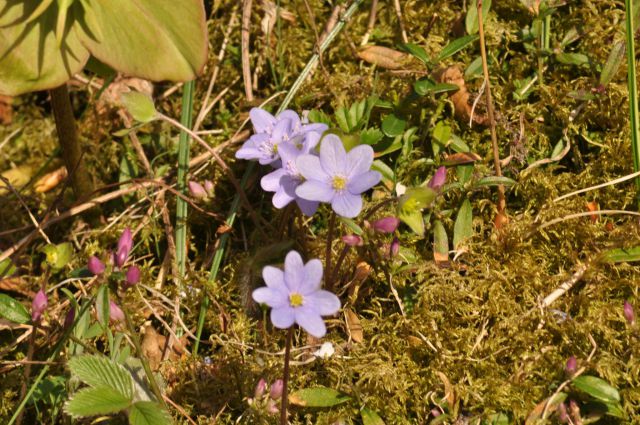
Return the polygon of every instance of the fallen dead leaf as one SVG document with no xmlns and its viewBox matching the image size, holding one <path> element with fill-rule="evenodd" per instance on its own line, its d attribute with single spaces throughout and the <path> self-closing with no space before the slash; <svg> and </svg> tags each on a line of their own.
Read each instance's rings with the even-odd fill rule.
<svg viewBox="0 0 640 425">
<path fill-rule="evenodd" d="M 150 366 L 153 371 L 158 369 L 162 360 L 163 352 L 168 341 L 167 337 L 158 333 L 150 323 L 143 326 L 144 337 L 141 345 L 143 353 L 149 361 Z M 182 355 L 186 353 L 186 348 L 187 340 L 185 334 L 183 337 L 176 341 L 174 341 L 168 357 L 169 360 L 178 360 Z"/>
<path fill-rule="evenodd" d="M 478 154 L 471 152 L 462 152 L 458 153 L 451 154 L 446 156 L 443 165 L 452 166 L 473 163 L 482 159 Z"/>
<path fill-rule="evenodd" d="M 66 167 L 62 166 L 54 171 L 47 174 L 42 177 L 35 183 L 34 188 L 37 193 L 45 193 L 53 189 L 58 186 L 61 182 L 65 180 L 68 175 Z"/>
<path fill-rule="evenodd" d="M 389 48 L 381 46 L 370 45 L 362 48 L 357 52 L 357 56 L 361 59 L 369 63 L 374 64 L 383 68 L 393 70 L 402 68 L 408 57 L 405 53 Z"/>
<path fill-rule="evenodd" d="M 450 66 L 450 67 L 437 71 L 435 75 L 436 78 L 439 82 L 457 85 L 459 90 L 450 94 L 450 98 L 454 106 L 456 117 L 467 123 L 468 123 L 472 115 L 472 107 L 469 102 L 470 98 L 470 94 L 466 87 L 462 71 L 456 66 Z M 482 125 L 488 125 L 488 117 L 475 112 L 473 114 L 473 122 Z"/>
<path fill-rule="evenodd" d="M 363 342 L 364 338 L 363 332 L 363 328 L 357 315 L 354 311 L 349 308 L 344 308 L 345 320 L 347 328 L 348 333 L 354 342 L 359 343 Z"/>
</svg>

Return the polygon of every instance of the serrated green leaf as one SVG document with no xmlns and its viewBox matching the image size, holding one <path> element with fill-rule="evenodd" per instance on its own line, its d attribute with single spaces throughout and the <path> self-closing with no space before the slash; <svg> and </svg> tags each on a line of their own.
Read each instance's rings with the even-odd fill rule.
<svg viewBox="0 0 640 425">
<path fill-rule="evenodd" d="M 462 50 L 478 40 L 478 35 L 468 35 L 457 39 L 448 44 L 440 53 L 437 58 L 437 61 L 441 61 L 447 58 L 452 56 L 456 53 Z"/>
<path fill-rule="evenodd" d="M 132 401 L 112 388 L 106 387 L 90 387 L 79 390 L 65 405 L 65 411 L 74 418 L 118 413 L 123 410 L 129 408 Z"/>
<path fill-rule="evenodd" d="M 468 4 L 468 8 L 465 21 L 465 27 L 468 34 L 475 34 L 479 31 L 479 26 L 477 10 L 477 0 L 472 1 L 474 2 Z M 491 6 L 491 0 L 484 0 L 482 4 L 482 11 L 483 23 L 485 23 Z"/>
<path fill-rule="evenodd" d="M 131 375 L 122 365 L 118 364 L 106 357 L 94 355 L 75 356 L 69 360 L 68 365 L 73 375 L 77 376 L 81 381 L 93 387 L 108 387 L 113 389 L 126 398 L 131 399 L 133 395 L 133 381 Z"/>
<path fill-rule="evenodd" d="M 619 68 L 626 56 L 625 55 L 626 49 L 624 41 L 619 41 L 614 44 L 600 75 L 599 82 L 601 85 L 605 86 L 611 82 L 617 72 Z M 640 2 L 635 2 L 639 4 Z"/>
<path fill-rule="evenodd" d="M 516 181 L 510 178 L 503 176 L 488 176 L 480 179 L 476 182 L 475 187 L 486 187 L 502 185 L 509 187 L 515 185 Z"/>
<path fill-rule="evenodd" d="M 364 406 L 360 411 L 361 418 L 364 425 L 385 425 L 385 423 L 379 415 L 374 411 Z"/>
<path fill-rule="evenodd" d="M 346 108 L 344 107 L 339 107 L 335 112 L 335 118 L 337 123 L 341 130 L 345 133 L 349 133 L 350 129 L 347 116 L 348 112 Z"/>
<path fill-rule="evenodd" d="M 473 236 L 472 218 L 473 219 L 471 202 L 466 197 L 458 211 L 454 226 L 453 243 L 454 249 L 458 249 L 460 244 Z"/>
<path fill-rule="evenodd" d="M 406 126 L 406 120 L 399 117 L 394 114 L 388 114 L 384 119 L 381 126 L 383 133 L 389 137 L 395 137 L 403 134 L 404 130 Z"/>
<path fill-rule="evenodd" d="M 19 302 L 8 295 L 4 294 L 0 294 L 0 315 L 6 319 L 13 322 L 22 324 L 27 323 L 31 320 L 31 315 L 23 305 Z"/>
<path fill-rule="evenodd" d="M 620 396 L 618 390 L 602 379 L 598 377 L 587 375 L 581 375 L 572 380 L 572 386 L 588 394 L 598 400 L 609 403 L 620 402 Z"/>
<path fill-rule="evenodd" d="M 310 110 L 307 116 L 310 122 L 313 123 L 323 123 L 329 125 L 327 126 L 332 126 L 332 122 L 330 117 L 322 111 L 313 109 L 315 110 Z"/>
<path fill-rule="evenodd" d="M 171 415 L 157 403 L 148 401 L 141 401 L 133 404 L 129 410 L 129 421 L 130 425 L 168 425 L 172 424 Z"/>
<path fill-rule="evenodd" d="M 314 388 L 307 388 L 296 391 L 289 396 L 289 402 L 294 405 L 306 407 L 330 407 L 344 403 L 352 399 L 348 396 L 334 389 L 323 387 L 316 387 Z"/>
<path fill-rule="evenodd" d="M 430 60 L 424 48 L 415 44 L 409 43 L 403 45 L 404 49 L 409 53 L 427 65 L 430 65 Z"/>
<path fill-rule="evenodd" d="M 157 112 L 153 100 L 148 95 L 135 91 L 131 91 L 121 95 L 122 102 L 127 110 L 135 120 L 144 123 L 154 120 L 157 116 Z"/>
<path fill-rule="evenodd" d="M 631 262 L 640 261 L 640 245 L 635 247 L 627 248 L 619 248 L 606 251 L 600 256 L 600 260 L 604 262 L 611 263 Z"/>
</svg>

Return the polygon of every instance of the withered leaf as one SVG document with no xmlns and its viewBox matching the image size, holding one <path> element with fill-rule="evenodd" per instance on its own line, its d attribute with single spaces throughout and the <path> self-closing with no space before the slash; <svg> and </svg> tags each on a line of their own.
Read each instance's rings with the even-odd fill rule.
<svg viewBox="0 0 640 425">
<path fill-rule="evenodd" d="M 477 161 L 481 160 L 481 158 L 478 154 L 471 152 L 460 152 L 458 153 L 454 153 L 446 156 L 444 163 L 444 165 L 449 166 L 453 166 L 473 163 Z"/>
<path fill-rule="evenodd" d="M 402 68 L 408 57 L 405 53 L 389 48 L 381 46 L 370 45 L 362 48 L 357 52 L 357 56 L 361 59 L 369 63 L 374 64 L 383 68 L 393 70 Z"/>
<path fill-rule="evenodd" d="M 35 183 L 34 188 L 37 193 L 45 193 L 53 189 L 58 186 L 61 182 L 65 180 L 68 175 L 66 167 L 62 166 L 54 171 L 46 174 L 42 177 Z"/>
<path fill-rule="evenodd" d="M 356 313 L 349 308 L 344 308 L 347 329 L 350 336 L 354 342 L 359 343 L 363 342 L 363 329 L 359 319 Z"/>
</svg>

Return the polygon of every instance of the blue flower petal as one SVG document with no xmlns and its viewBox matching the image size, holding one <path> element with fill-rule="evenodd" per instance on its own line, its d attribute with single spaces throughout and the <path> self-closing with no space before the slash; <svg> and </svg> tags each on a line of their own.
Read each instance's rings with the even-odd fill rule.
<svg viewBox="0 0 640 425">
<path fill-rule="evenodd" d="M 305 306 L 303 306 L 298 308 L 294 309 L 295 317 L 295 322 L 309 334 L 317 338 L 323 337 L 326 333 L 326 327 L 324 322 L 320 315 L 314 308 Z"/>
<path fill-rule="evenodd" d="M 362 208 L 362 201 L 361 196 L 352 194 L 346 191 L 344 191 L 333 198 L 331 202 L 332 208 L 337 214 L 343 217 L 350 218 L 356 217 L 360 212 Z"/>
<path fill-rule="evenodd" d="M 319 206 L 319 202 L 306 200 L 299 197 L 297 197 L 296 202 L 302 213 L 307 216 L 312 216 L 317 210 Z"/>
<path fill-rule="evenodd" d="M 291 195 L 284 186 L 280 186 L 277 190 L 272 199 L 273 206 L 279 209 L 283 208 L 291 202 L 295 200 L 295 194 Z"/>
<path fill-rule="evenodd" d="M 284 307 L 272 309 L 270 315 L 271 321 L 275 327 L 282 329 L 290 328 L 294 323 L 296 318 L 295 313 L 293 308 L 289 306 Z"/>
<path fill-rule="evenodd" d="M 296 166 L 298 170 L 303 177 L 308 180 L 314 180 L 324 182 L 329 182 L 331 176 L 325 172 L 321 165 L 320 160 L 317 156 L 309 154 L 301 155 L 297 158 L 296 162 Z"/>
<path fill-rule="evenodd" d="M 249 113 L 251 121 L 254 127 L 256 133 L 261 133 L 270 132 L 275 124 L 277 120 L 270 113 L 260 108 L 252 108 Z"/>
<path fill-rule="evenodd" d="M 278 289 L 284 292 L 288 292 L 287 288 L 284 281 L 284 275 L 283 271 L 278 268 L 271 266 L 267 266 L 263 268 L 262 275 L 263 279 L 268 287 L 275 289 Z"/>
<path fill-rule="evenodd" d="M 290 292 L 299 292 L 301 286 L 304 278 L 304 264 L 302 258 L 298 252 L 291 250 L 285 258 L 284 273 L 284 280 L 286 285 Z"/>
<path fill-rule="evenodd" d="M 347 189 L 351 194 L 358 195 L 368 190 L 380 182 L 382 176 L 379 172 L 375 171 L 369 171 L 362 174 L 357 175 L 350 180 L 347 185 Z"/>
<path fill-rule="evenodd" d="M 339 298 L 334 294 L 328 291 L 324 290 L 319 290 L 305 296 L 305 302 L 309 305 L 314 307 L 316 311 L 318 311 L 320 315 L 324 316 L 328 315 L 332 315 L 338 312 L 340 308 L 341 304 Z"/>
<path fill-rule="evenodd" d="M 343 144 L 340 138 L 333 134 L 328 134 L 322 141 L 320 148 L 320 162 L 322 167 L 326 173 L 332 176 L 337 175 L 342 175 L 346 176 L 347 172 L 347 155 Z"/>
<path fill-rule="evenodd" d="M 318 259 L 311 259 L 304 267 L 304 279 L 303 283 L 301 287 L 301 293 L 304 295 L 310 294 L 316 291 L 321 287 L 322 283 L 323 269 L 322 262 Z"/>
<path fill-rule="evenodd" d="M 279 308 L 289 306 L 288 294 L 281 290 L 268 287 L 260 287 L 252 292 L 252 299 L 258 303 L 265 304 L 273 308 Z"/>
<path fill-rule="evenodd" d="M 331 202 L 335 195 L 335 191 L 329 184 L 314 180 L 307 180 L 296 189 L 296 195 L 301 198 L 310 201 Z"/>
<path fill-rule="evenodd" d="M 347 154 L 347 176 L 349 179 L 367 172 L 370 170 L 374 157 L 374 152 L 370 145 L 359 145 L 350 150 Z"/>
<path fill-rule="evenodd" d="M 281 186 L 280 182 L 283 176 L 286 175 L 286 171 L 282 168 L 274 171 L 262 177 L 261 182 L 261 186 L 263 190 L 270 192 L 276 192 Z"/>
</svg>

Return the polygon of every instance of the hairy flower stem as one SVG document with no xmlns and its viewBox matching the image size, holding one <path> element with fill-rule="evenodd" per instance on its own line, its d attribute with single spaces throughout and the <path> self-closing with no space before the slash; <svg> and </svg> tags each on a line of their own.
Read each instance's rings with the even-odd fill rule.
<svg viewBox="0 0 640 425">
<path fill-rule="evenodd" d="M 332 211 L 329 220 L 326 246 L 325 255 L 325 288 L 331 291 L 332 280 L 331 282 L 332 274 L 332 267 L 331 260 L 332 248 L 332 244 L 334 236 L 336 215 L 334 211 Z"/>
<path fill-rule="evenodd" d="M 287 425 L 287 412 L 288 390 L 290 355 L 294 327 L 292 325 L 287 332 L 285 351 L 284 363 L 283 382 L 283 387 L 281 403 L 280 420 L 281 425 Z"/>
<path fill-rule="evenodd" d="M 480 43 L 483 71 L 486 87 L 485 94 L 486 92 L 487 109 L 489 120 L 492 143 L 494 164 L 495 172 L 496 176 L 502 176 L 497 138 L 495 126 L 495 121 L 491 90 L 487 60 L 487 56 L 485 44 L 482 10 L 482 0 L 477 0 L 477 10 L 479 29 Z M 504 215 L 506 207 L 505 192 L 504 185 L 498 185 L 498 204 L 497 209 L 498 215 Z"/>
<path fill-rule="evenodd" d="M 159 403 L 166 407 L 166 404 L 160 388 L 153 374 L 148 361 L 143 352 L 138 334 L 133 324 L 125 306 L 121 303 L 125 318 L 126 325 L 135 348 L 141 361 L 146 376 L 149 381 L 151 388 Z"/>
<path fill-rule="evenodd" d="M 55 121 L 59 143 L 62 149 L 62 155 L 71 183 L 75 195 L 78 200 L 84 200 L 88 199 L 94 190 L 90 175 L 87 171 L 83 157 L 82 150 L 78 138 L 76 123 L 70 101 L 68 89 L 66 83 L 58 87 L 50 90 L 51 103 Z"/>
</svg>

